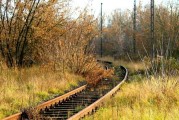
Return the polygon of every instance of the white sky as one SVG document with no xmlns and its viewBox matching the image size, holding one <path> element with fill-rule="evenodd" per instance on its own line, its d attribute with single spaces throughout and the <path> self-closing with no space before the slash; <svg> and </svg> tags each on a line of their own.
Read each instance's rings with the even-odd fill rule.
<svg viewBox="0 0 179 120">
<path fill-rule="evenodd" d="M 108 14 L 112 12 L 113 10 L 118 9 L 124 10 L 127 9 L 132 10 L 133 8 L 134 0 L 71 0 L 73 1 L 72 5 L 73 4 L 72 6 L 83 8 L 88 4 L 92 6 L 91 11 L 92 9 L 92 13 L 96 14 L 94 15 L 99 15 L 100 11 L 101 3 L 103 3 L 103 13 Z M 155 4 L 163 3 L 165 4 L 168 3 L 166 2 L 171 0 L 156 0 L 155 0 Z M 140 1 L 144 4 L 150 4 L 150 1 L 152 0 L 136 0 L 138 5 L 139 1 Z M 177 0 L 173 0 L 175 1 Z"/>
</svg>

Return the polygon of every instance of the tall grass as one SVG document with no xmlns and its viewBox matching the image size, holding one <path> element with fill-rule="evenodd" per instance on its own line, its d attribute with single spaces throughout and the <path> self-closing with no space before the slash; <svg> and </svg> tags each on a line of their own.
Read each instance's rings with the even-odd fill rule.
<svg viewBox="0 0 179 120">
<path fill-rule="evenodd" d="M 86 118 L 84 119 L 87 120 L 178 120 L 179 118 L 179 87 L 179 82 L 178 78 L 170 78 L 170 80 L 165 80 L 158 78 L 159 79 L 154 79 L 150 80 L 146 79 L 142 81 L 133 81 L 127 84 L 125 84 L 115 97 L 110 100 L 101 108 L 93 115 Z"/>
<path fill-rule="evenodd" d="M 4 66 L 1 63 L 0 68 L 0 119 L 20 111 L 21 110 L 28 107 L 37 105 L 39 103 L 52 98 L 58 95 L 63 94 L 65 90 L 71 89 L 72 86 L 77 86 L 78 82 L 83 80 L 83 78 L 79 76 L 65 72 L 65 73 L 60 72 L 56 71 L 52 71 L 51 68 L 45 67 L 39 67 L 25 68 L 20 70 L 14 69 L 8 69 Z"/>
<path fill-rule="evenodd" d="M 140 61 L 136 62 L 138 61 L 133 62 L 132 59 L 129 63 L 129 61 L 122 60 L 121 58 L 121 60 L 115 59 L 109 56 L 106 56 L 102 58 L 98 58 L 101 60 L 108 61 L 112 62 L 114 66 L 117 66 L 122 65 L 129 69 L 131 73 L 132 72 L 135 72 L 139 70 L 145 70 L 147 66 L 148 67 L 150 67 L 145 65 L 148 65 Z"/>
<path fill-rule="evenodd" d="M 165 59 L 162 57 L 154 59 L 154 62 L 150 62 L 149 59 L 144 57 L 141 61 L 137 62 L 128 62 L 121 60 L 115 60 L 110 57 L 106 57 L 102 60 L 107 60 L 112 62 L 116 65 L 122 64 L 128 68 L 131 73 L 136 73 L 129 77 L 130 82 L 124 85 L 121 90 L 114 98 L 110 100 L 100 109 L 93 115 L 89 117 L 85 118 L 85 120 L 104 120 L 102 119 L 109 120 L 179 120 L 179 81 L 177 73 L 178 73 L 178 67 L 179 65 L 177 60 L 172 58 L 168 59 Z M 151 74 L 145 74 L 148 76 L 146 77 L 140 74 L 135 74 L 140 70 Z"/>
</svg>

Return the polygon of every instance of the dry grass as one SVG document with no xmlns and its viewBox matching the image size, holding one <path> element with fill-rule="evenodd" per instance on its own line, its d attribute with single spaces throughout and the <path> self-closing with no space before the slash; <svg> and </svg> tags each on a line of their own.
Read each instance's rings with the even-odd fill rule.
<svg viewBox="0 0 179 120">
<path fill-rule="evenodd" d="M 105 70 L 99 65 L 95 65 L 97 66 L 93 68 L 93 70 L 86 72 L 86 74 L 84 76 L 86 80 L 88 83 L 88 84 L 95 85 L 101 80 L 103 79 L 101 78 L 106 78 L 113 77 L 111 76 L 115 73 L 114 72 L 112 69 L 106 70 Z"/>
<path fill-rule="evenodd" d="M 27 68 L 19 70 L 12 70 L 5 68 L 1 63 L 0 68 L 0 119 L 1 119 L 9 115 L 13 114 L 22 110 L 26 107 L 33 106 L 45 100 L 50 99 L 57 95 L 62 94 L 63 94 L 65 90 L 67 90 L 71 88 L 71 86 L 76 86 L 78 81 L 82 80 L 84 78 L 79 77 L 79 76 L 67 73 L 67 72 L 63 74 L 61 72 L 57 72 L 51 71 L 51 69 L 47 67 L 41 68 L 42 67 L 37 67 Z"/>
<path fill-rule="evenodd" d="M 178 120 L 179 118 L 179 87 L 179 81 L 177 77 L 175 78 L 171 78 L 168 80 L 162 81 L 164 80 L 158 79 L 147 80 L 139 81 L 134 81 L 124 85 L 122 88 L 113 99 L 109 100 L 104 106 L 104 107 L 99 109 L 95 114 L 89 117 L 85 118 L 85 120 Z"/>
<path fill-rule="evenodd" d="M 146 65 L 146 64 L 140 61 L 139 62 L 135 62 L 131 61 L 132 62 L 121 60 L 114 60 L 114 58 L 106 56 L 107 57 L 99 58 L 100 60 L 109 61 L 113 63 L 115 67 L 116 66 L 122 65 L 129 69 L 132 73 L 133 72 L 140 70 L 145 70 L 147 66 Z"/>
<path fill-rule="evenodd" d="M 134 74 L 134 75 L 130 77 L 134 81 L 131 81 L 123 86 L 120 92 L 118 92 L 116 96 L 108 101 L 104 106 L 104 107 L 99 109 L 95 114 L 89 117 L 85 118 L 85 120 L 139 120 L 178 120 L 179 118 L 179 77 L 174 76 L 165 78 L 159 76 L 158 78 L 150 77 L 150 80 L 146 78 L 142 77 L 144 76 Z M 113 62 L 115 66 L 118 65 L 123 65 L 129 69 L 131 73 L 135 72 L 139 70 L 145 70 L 149 67 L 147 63 L 143 62 L 128 62 L 119 60 L 115 60 L 109 57 L 108 57 L 101 59 Z"/>
</svg>

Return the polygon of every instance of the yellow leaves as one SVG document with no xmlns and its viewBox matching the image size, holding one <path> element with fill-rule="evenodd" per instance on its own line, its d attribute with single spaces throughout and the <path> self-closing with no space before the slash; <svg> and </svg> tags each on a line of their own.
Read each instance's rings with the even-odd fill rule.
<svg viewBox="0 0 179 120">
<path fill-rule="evenodd" d="M 81 74 L 85 72 L 85 71 L 89 71 L 90 65 L 87 61 L 90 61 L 93 57 L 86 55 L 88 51 L 87 47 L 89 47 L 89 43 L 92 39 L 98 33 L 96 28 L 97 22 L 92 15 L 88 15 L 87 11 L 82 12 L 78 19 L 68 19 L 69 11 L 69 7 L 65 5 L 67 1 L 50 0 L 44 0 L 39 3 L 34 0 L 26 0 L 22 2 L 18 2 L 17 7 L 18 7 L 15 12 L 15 16 L 13 19 L 13 23 L 11 27 L 12 31 L 12 35 L 7 35 L 9 31 L 9 27 L 7 26 L 8 30 L 4 30 L 1 35 L 1 41 L 6 40 L 7 38 L 11 41 L 16 44 L 19 35 L 21 35 L 19 41 L 21 49 L 22 48 L 24 40 L 26 41 L 28 46 L 25 46 L 28 53 L 25 53 L 26 57 L 34 59 L 38 62 L 45 61 L 49 61 L 51 60 L 58 61 L 57 58 L 61 61 L 61 60 L 65 60 L 65 64 L 71 69 Z M 12 46 L 15 48 L 10 48 L 13 50 L 12 55 L 16 52 L 17 47 Z M 32 8 L 33 1 L 37 7 Z M 11 56 L 16 56 L 15 54 Z M 22 34 L 19 33 L 22 31 Z"/>
<path fill-rule="evenodd" d="M 89 84 L 96 85 L 98 82 L 104 78 L 108 78 L 112 76 L 114 72 L 112 69 L 106 70 L 103 69 L 102 66 L 96 65 L 92 70 L 87 72 L 85 75 L 85 77 L 87 81 Z"/>
<path fill-rule="evenodd" d="M 22 2 L 18 1 L 16 4 L 17 8 L 23 8 L 25 4 Z"/>
<path fill-rule="evenodd" d="M 80 18 L 78 22 L 78 19 L 75 23 L 74 21 L 68 23 L 66 27 L 65 26 L 66 32 L 64 36 L 64 41 L 63 39 L 59 41 L 60 51 L 60 55 L 65 62 L 65 63 L 72 71 L 85 77 L 86 81 L 90 84 L 95 84 L 100 80 L 105 77 L 109 77 L 112 73 L 112 71 L 106 71 L 99 65 L 97 63 L 95 59 L 92 55 L 88 54 L 85 54 L 86 51 L 85 50 L 91 39 L 92 38 L 97 34 L 97 32 L 94 28 L 96 27 L 94 23 L 88 21 L 92 21 L 90 20 L 84 20 L 84 21 Z"/>
<path fill-rule="evenodd" d="M 55 4 L 59 1 L 57 0 L 49 0 L 48 3 Z"/>
</svg>

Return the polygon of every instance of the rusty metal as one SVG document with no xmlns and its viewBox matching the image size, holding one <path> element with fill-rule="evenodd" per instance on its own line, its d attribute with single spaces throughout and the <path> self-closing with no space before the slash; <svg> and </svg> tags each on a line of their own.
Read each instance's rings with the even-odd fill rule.
<svg viewBox="0 0 179 120">
<path fill-rule="evenodd" d="M 127 69 L 121 66 L 121 72 L 123 75 L 123 80 L 121 81 L 114 81 L 114 83 L 110 84 L 112 81 L 107 80 L 104 80 L 100 83 L 98 88 L 92 88 L 85 85 L 68 93 L 54 99 L 46 102 L 37 106 L 36 108 L 40 111 L 40 119 L 58 119 L 62 120 L 66 119 L 71 120 L 77 120 L 83 117 L 88 114 L 93 112 L 98 108 L 108 99 L 115 94 L 120 87 L 125 81 L 127 79 L 128 73 Z M 22 113 L 18 113 L 16 114 L 11 116 L 4 119 L 2 120 L 17 120 L 21 119 Z M 79 110 L 76 109 L 79 108 Z"/>
<path fill-rule="evenodd" d="M 82 90 L 86 89 L 86 85 L 83 86 L 74 90 L 63 95 L 51 100 L 37 106 L 37 109 L 42 109 L 46 107 L 56 103 L 57 102 L 64 100 L 65 100 L 70 97 L 70 96 L 82 91 Z"/>
<path fill-rule="evenodd" d="M 56 103 L 57 102 L 62 101 L 68 98 L 69 98 L 69 96 L 73 95 L 85 89 L 86 89 L 86 85 L 84 85 L 76 89 L 65 94 L 54 99 L 48 101 L 37 106 L 36 108 L 39 109 L 39 110 L 49 106 Z M 21 116 L 22 112 L 15 114 L 11 116 L 5 118 L 2 120 L 17 120 L 21 119 Z"/>
<path fill-rule="evenodd" d="M 2 120 L 17 120 L 21 119 L 21 114 L 23 113 L 19 113 L 12 115 Z"/>
<path fill-rule="evenodd" d="M 69 120 L 78 120 L 86 115 L 88 115 L 88 114 L 93 112 L 96 108 L 100 107 L 105 101 L 105 100 L 110 98 L 110 97 L 114 95 L 121 86 L 127 79 L 128 75 L 128 72 L 126 68 L 122 67 L 122 69 L 125 69 L 125 73 L 126 72 L 123 80 L 121 81 L 123 82 L 121 82 L 114 88 L 104 96 L 89 106 L 79 112 L 68 119 Z"/>
</svg>

